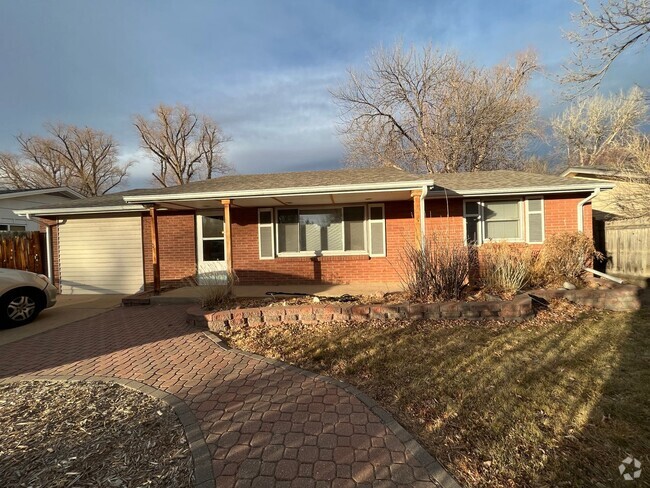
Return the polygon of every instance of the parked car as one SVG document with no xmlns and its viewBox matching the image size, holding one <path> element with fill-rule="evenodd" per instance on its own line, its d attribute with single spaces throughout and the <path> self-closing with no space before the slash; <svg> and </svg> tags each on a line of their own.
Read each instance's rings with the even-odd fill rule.
<svg viewBox="0 0 650 488">
<path fill-rule="evenodd" d="M 27 324 L 33 321 L 43 309 L 51 307 L 56 303 L 57 295 L 57 289 L 46 276 L 30 272 L 17 270 L 0 268 L 0 327 L 5 328 L 14 327 Z"/>
</svg>

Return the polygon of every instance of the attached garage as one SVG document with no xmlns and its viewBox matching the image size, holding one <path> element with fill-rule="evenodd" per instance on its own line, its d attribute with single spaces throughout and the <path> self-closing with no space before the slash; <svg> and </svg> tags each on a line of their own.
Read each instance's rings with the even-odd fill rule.
<svg viewBox="0 0 650 488">
<path fill-rule="evenodd" d="M 131 294 L 142 290 L 144 286 L 141 216 L 133 215 L 102 216 L 101 218 L 69 218 L 59 223 L 59 260 L 61 284 L 61 293 L 66 294 Z"/>
</svg>

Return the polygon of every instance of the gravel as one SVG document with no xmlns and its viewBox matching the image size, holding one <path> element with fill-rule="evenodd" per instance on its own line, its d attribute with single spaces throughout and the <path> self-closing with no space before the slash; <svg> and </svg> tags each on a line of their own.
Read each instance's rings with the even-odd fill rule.
<svg viewBox="0 0 650 488">
<path fill-rule="evenodd" d="M 112 487 L 190 487 L 193 483 L 192 459 L 181 423 L 168 405 L 142 393 L 112 383 L 94 383 L 23 382 L 0 387 L 0 487 Z"/>
</svg>

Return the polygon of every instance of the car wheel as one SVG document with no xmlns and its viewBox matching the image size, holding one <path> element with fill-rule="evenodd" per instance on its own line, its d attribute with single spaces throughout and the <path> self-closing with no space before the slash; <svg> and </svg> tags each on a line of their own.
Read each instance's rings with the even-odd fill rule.
<svg viewBox="0 0 650 488">
<path fill-rule="evenodd" d="M 37 292 L 26 290 L 17 290 L 8 293 L 0 299 L 0 322 L 3 327 L 15 327 L 28 324 L 34 320 L 42 310 L 42 300 L 39 299 Z"/>
</svg>

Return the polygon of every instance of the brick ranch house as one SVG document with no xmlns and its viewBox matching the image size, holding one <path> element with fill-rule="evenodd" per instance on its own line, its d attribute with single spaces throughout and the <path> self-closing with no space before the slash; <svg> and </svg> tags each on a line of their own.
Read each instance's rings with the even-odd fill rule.
<svg viewBox="0 0 650 488">
<path fill-rule="evenodd" d="M 372 168 L 257 175 L 230 175 L 171 188 L 136 190 L 17 212 L 30 218 L 37 218 L 46 224 L 51 245 L 50 276 L 63 293 L 131 293 L 196 277 L 201 284 L 232 269 L 242 284 L 373 283 L 399 284 L 403 275 L 403 258 L 406 247 L 418 244 L 424 236 L 441 235 L 460 242 L 502 240 L 540 245 L 550 234 L 577 230 L 592 235 L 591 199 L 611 183 L 507 171 L 492 171 L 456 174 L 416 175 L 394 168 Z"/>
</svg>

